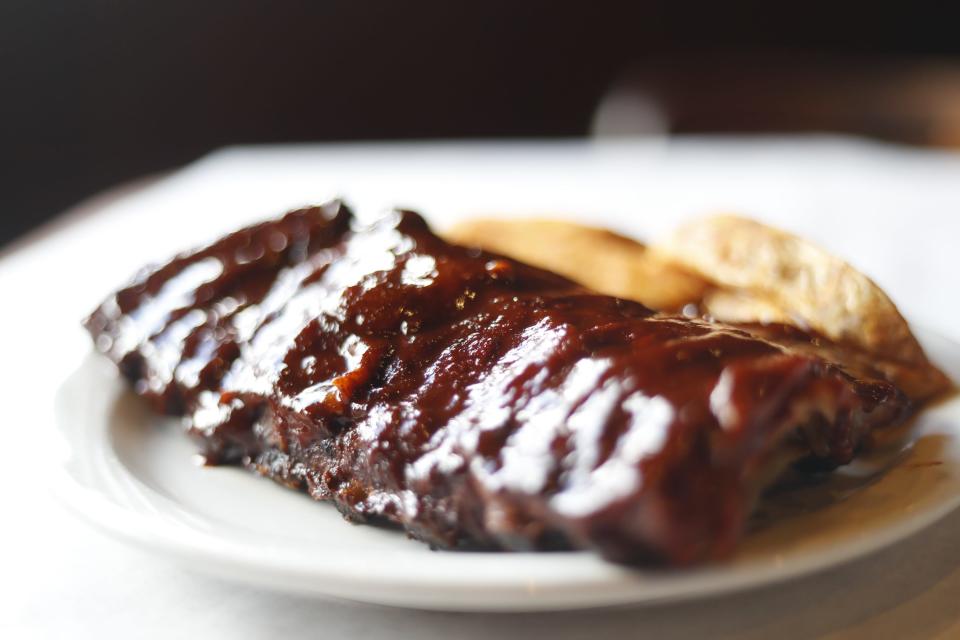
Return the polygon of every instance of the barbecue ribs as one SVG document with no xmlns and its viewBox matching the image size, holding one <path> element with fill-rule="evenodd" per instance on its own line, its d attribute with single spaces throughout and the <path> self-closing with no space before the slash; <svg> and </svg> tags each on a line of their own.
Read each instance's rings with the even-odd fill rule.
<svg viewBox="0 0 960 640">
<path fill-rule="evenodd" d="M 132 284 L 111 296 L 85 321 L 96 345 L 158 411 L 183 416 L 210 464 L 238 464 L 334 504 L 349 520 L 394 523 L 414 537 L 443 548 L 531 549 L 588 548 L 616 561 L 685 564 L 729 555 L 741 535 L 759 491 L 783 460 L 804 458 L 828 467 L 848 462 L 871 430 L 901 420 L 910 409 L 906 396 L 874 370 L 848 367 L 815 351 L 823 339 L 792 330 L 784 342 L 770 326 L 760 331 L 656 313 L 637 303 L 594 294 L 555 274 L 502 257 L 447 243 L 433 234 L 417 214 L 399 210 L 369 227 L 360 226 L 341 202 L 292 211 L 281 219 L 249 227 L 137 276 Z"/>
</svg>

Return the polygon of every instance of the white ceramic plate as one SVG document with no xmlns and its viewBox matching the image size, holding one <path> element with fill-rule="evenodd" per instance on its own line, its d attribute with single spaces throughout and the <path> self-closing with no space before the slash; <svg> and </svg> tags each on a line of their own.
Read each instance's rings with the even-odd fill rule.
<svg viewBox="0 0 960 640">
<path fill-rule="evenodd" d="M 66 445 L 64 461 L 55 469 L 54 488 L 67 506 L 111 534 L 180 560 L 196 569 L 256 584 L 307 594 L 321 594 L 374 603 L 432 609 L 475 610 L 542 610 L 662 602 L 754 587 L 803 575 L 862 556 L 904 538 L 937 520 L 960 504 L 960 399 L 953 398 L 923 413 L 907 441 L 840 470 L 816 486 L 786 491 L 768 504 L 735 558 L 723 564 L 694 570 L 634 570 L 606 563 L 587 553 L 492 553 L 436 552 L 396 531 L 346 524 L 335 509 L 237 468 L 204 468 L 194 462 L 193 445 L 178 429 L 176 421 L 155 417 L 124 386 L 109 363 L 91 355 L 63 384 L 56 399 L 58 430 Z M 920 334 L 928 351 L 955 379 L 960 379 L 960 345 L 931 334 Z"/>
</svg>

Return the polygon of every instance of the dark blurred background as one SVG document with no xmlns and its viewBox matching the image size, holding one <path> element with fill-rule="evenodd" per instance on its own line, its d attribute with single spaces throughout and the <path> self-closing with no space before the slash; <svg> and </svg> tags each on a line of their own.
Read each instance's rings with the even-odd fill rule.
<svg viewBox="0 0 960 640">
<path fill-rule="evenodd" d="M 435 138 L 619 135 L 638 133 L 829 131 L 855 133 L 911 144 L 950 147 L 960 145 L 960 11 L 912 3 L 886 7 L 878 3 L 565 2 L 313 0 L 149 1 L 141 0 L 0 0 L 0 245 L 87 196 L 122 181 L 176 167 L 224 144 L 263 142 Z"/>
</svg>

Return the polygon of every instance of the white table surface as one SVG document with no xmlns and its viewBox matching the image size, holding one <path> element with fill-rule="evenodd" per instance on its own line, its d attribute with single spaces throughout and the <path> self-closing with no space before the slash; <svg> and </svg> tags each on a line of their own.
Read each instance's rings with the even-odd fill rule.
<svg viewBox="0 0 960 640">
<path fill-rule="evenodd" d="M 792 583 L 695 602 L 630 610 L 513 615 L 429 613 L 297 597 L 240 586 L 200 575 L 143 551 L 127 548 L 76 520 L 49 497 L 44 471 L 58 453 L 51 427 L 51 397 L 60 380 L 76 366 L 88 348 L 78 321 L 107 293 L 145 261 L 156 260 L 246 222 L 273 215 L 296 205 L 340 193 L 365 216 L 395 204 L 421 209 L 436 226 L 475 213 L 564 215 L 655 236 L 685 217 L 722 210 L 756 216 L 813 238 L 874 276 L 912 321 L 960 340 L 960 250 L 960 156 L 907 150 L 836 137 L 653 140 L 603 145 L 574 141 L 539 143 L 470 143 L 245 147 L 220 151 L 165 179 L 89 202 L 0 254 L 0 387 L 4 400 L 5 454 L 0 465 L 0 493 L 5 514 L 0 523 L 0 638 L 274 637 L 371 638 L 773 638 L 960 638 L 960 513 L 893 547 L 855 563 Z"/>
</svg>

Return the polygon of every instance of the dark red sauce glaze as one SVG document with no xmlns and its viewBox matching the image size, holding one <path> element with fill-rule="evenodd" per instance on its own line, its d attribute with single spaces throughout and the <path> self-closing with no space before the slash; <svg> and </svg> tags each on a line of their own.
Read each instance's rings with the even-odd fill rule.
<svg viewBox="0 0 960 640">
<path fill-rule="evenodd" d="M 133 284 L 110 297 L 86 322 L 96 344 L 159 410 L 184 415 L 210 463 L 240 464 L 335 504 L 349 519 L 393 522 L 435 546 L 513 549 L 590 548 L 619 561 L 659 560 L 679 564 L 723 556 L 732 550 L 748 518 L 765 466 L 788 441 L 829 467 L 848 462 L 869 430 L 900 418 L 908 409 L 902 393 L 880 377 L 856 377 L 822 358 L 736 328 L 657 314 L 638 304 L 591 293 L 561 277 L 512 260 L 449 244 L 435 236 L 417 214 L 398 211 L 368 228 L 357 228 L 345 206 L 335 203 L 292 212 L 280 220 L 248 228 L 137 277 Z"/>
</svg>

